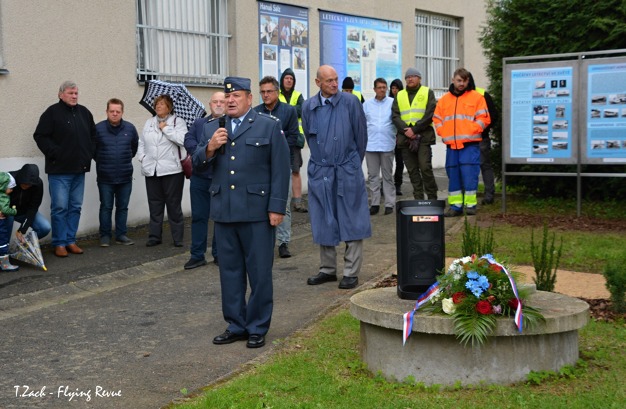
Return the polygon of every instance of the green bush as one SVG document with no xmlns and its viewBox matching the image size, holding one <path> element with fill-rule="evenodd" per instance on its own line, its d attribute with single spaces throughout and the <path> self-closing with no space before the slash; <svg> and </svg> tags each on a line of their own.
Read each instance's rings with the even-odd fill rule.
<svg viewBox="0 0 626 409">
<path fill-rule="evenodd" d="M 626 295 L 626 253 L 620 258 L 613 259 L 608 261 L 603 272 L 603 274 L 606 280 L 606 286 L 610 293 L 613 310 L 618 313 L 622 313 L 626 312 L 625 293 Z"/>
<path fill-rule="evenodd" d="M 553 292 L 555 286 L 557 270 L 560 262 L 563 244 L 562 237 L 557 251 L 555 248 L 555 242 L 556 236 L 553 232 L 552 239 L 548 249 L 548 236 L 549 236 L 547 223 L 544 220 L 543 237 L 541 244 L 535 244 L 534 229 L 531 234 L 531 254 L 536 275 L 534 281 L 538 290 Z"/>
</svg>

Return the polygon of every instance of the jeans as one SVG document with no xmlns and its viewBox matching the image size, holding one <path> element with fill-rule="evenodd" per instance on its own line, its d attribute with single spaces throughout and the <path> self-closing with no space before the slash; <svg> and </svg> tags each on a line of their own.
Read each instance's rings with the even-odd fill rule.
<svg viewBox="0 0 626 409">
<path fill-rule="evenodd" d="M 288 244 L 290 242 L 291 234 L 291 210 L 292 188 L 292 179 L 290 176 L 289 181 L 289 185 L 286 212 L 282 222 L 277 226 L 276 233 L 276 240 L 278 245 L 284 244 Z"/>
<path fill-rule="evenodd" d="M 49 191 L 51 199 L 52 246 L 67 246 L 76 242 L 76 235 L 80 219 L 84 193 L 85 173 L 79 173 L 77 174 L 48 174 Z"/>
<path fill-rule="evenodd" d="M 132 189 L 132 182 L 117 184 L 98 183 L 100 201 L 99 218 L 100 228 L 99 232 L 101 237 L 111 237 L 112 231 L 112 214 L 114 202 L 115 202 L 115 238 L 127 235 L 127 226 L 128 206 Z"/>
<path fill-rule="evenodd" d="M 0 220 L 0 256 L 4 256 L 8 254 L 11 232 L 12 223 L 10 223 L 10 219 L 8 217 Z"/>
<path fill-rule="evenodd" d="M 51 231 L 51 224 L 41 213 L 37 212 L 33 221 L 31 227 L 36 233 L 39 239 L 46 237 Z M 6 217 L 10 220 L 9 222 L 9 226 L 13 226 L 13 222 L 17 222 L 23 224 L 26 219 L 26 215 L 21 215 L 19 216 L 11 217 Z"/>
<path fill-rule="evenodd" d="M 204 260 L 208 242 L 208 224 L 210 212 L 211 199 L 210 188 L 213 180 L 193 175 L 190 180 L 190 199 L 192 215 L 191 234 L 191 243 L 190 250 L 191 258 L 195 260 Z M 217 251 L 215 235 L 215 228 L 213 232 L 212 246 L 211 244 L 213 258 L 217 258 Z"/>
</svg>

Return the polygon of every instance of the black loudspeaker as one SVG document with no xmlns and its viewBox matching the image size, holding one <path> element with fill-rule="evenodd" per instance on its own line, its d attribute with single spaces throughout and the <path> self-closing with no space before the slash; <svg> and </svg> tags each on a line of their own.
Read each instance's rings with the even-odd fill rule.
<svg viewBox="0 0 626 409">
<path fill-rule="evenodd" d="M 397 293 L 400 298 L 415 300 L 431 286 L 436 280 L 436 276 L 440 274 L 444 267 L 445 259 L 445 230 L 444 217 L 445 201 L 439 200 L 427 200 L 423 201 L 416 200 L 412 201 L 399 201 L 396 205 L 396 221 L 397 227 L 396 231 L 397 251 Z"/>
</svg>

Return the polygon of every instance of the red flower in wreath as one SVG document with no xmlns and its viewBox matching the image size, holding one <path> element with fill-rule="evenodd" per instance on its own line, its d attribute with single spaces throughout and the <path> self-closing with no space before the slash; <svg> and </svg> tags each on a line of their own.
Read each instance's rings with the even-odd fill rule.
<svg viewBox="0 0 626 409">
<path fill-rule="evenodd" d="M 457 292 L 452 295 L 452 299 L 454 304 L 458 304 L 462 302 L 462 301 L 466 296 L 467 295 L 463 292 Z"/>
<path fill-rule="evenodd" d="M 476 305 L 476 311 L 480 313 L 480 314 L 487 315 L 492 314 L 493 310 L 491 305 L 488 301 L 482 300 L 483 301 L 478 301 Z"/>
<path fill-rule="evenodd" d="M 508 304 L 511 309 L 516 310 L 520 301 L 516 298 L 512 298 L 514 299 L 509 300 Z"/>
</svg>

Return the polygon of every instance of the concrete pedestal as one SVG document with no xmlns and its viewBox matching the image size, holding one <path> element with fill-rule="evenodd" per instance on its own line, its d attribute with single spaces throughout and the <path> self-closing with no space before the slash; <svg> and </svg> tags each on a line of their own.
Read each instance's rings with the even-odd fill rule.
<svg viewBox="0 0 626 409">
<path fill-rule="evenodd" d="M 525 380 L 530 371 L 557 371 L 564 366 L 575 364 L 579 356 L 578 345 L 578 332 L 589 320 L 588 305 L 584 301 L 560 294 L 538 291 L 533 293 L 528 300 L 529 304 L 540 309 L 547 322 L 518 333 L 512 319 L 500 319 L 495 332 L 482 347 L 462 346 L 454 334 L 452 318 L 442 314 L 431 314 L 418 310 L 414 317 L 412 333 L 406 344 L 402 346 L 402 315 L 414 307 L 414 302 L 397 298 L 395 286 L 364 291 L 351 297 L 350 313 L 360 321 L 361 345 L 361 357 L 372 373 L 380 372 L 388 379 L 401 381 L 410 376 L 426 385 L 453 385 L 457 383 L 468 385 L 483 383 L 507 384 Z"/>
</svg>

